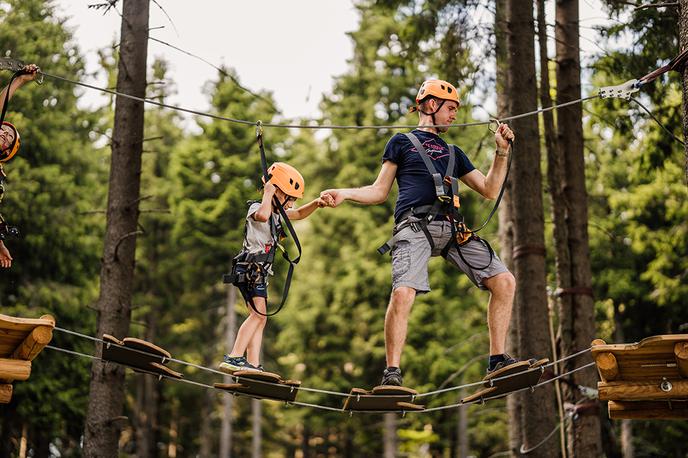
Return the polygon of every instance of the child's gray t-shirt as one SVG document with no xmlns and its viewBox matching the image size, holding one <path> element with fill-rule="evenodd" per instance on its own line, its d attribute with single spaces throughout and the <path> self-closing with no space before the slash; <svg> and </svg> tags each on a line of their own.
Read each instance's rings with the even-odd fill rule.
<svg viewBox="0 0 688 458">
<path fill-rule="evenodd" d="M 244 251 L 254 254 L 268 253 L 275 242 L 270 227 L 269 221 L 263 222 L 255 220 L 252 216 L 260 208 L 261 202 L 254 202 L 249 208 L 246 218 L 247 222 L 246 227 L 246 233 L 243 246 Z M 274 222 L 279 228 L 280 222 L 279 214 L 271 213 Z"/>
</svg>

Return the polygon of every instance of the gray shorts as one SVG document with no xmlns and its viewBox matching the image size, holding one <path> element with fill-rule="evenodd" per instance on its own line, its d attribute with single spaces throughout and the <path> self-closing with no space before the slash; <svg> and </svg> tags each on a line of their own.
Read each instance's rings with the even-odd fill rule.
<svg viewBox="0 0 688 458">
<path fill-rule="evenodd" d="M 442 250 L 451 238 L 451 227 L 449 221 L 433 221 L 427 227 L 433 239 L 435 247 L 433 251 L 423 231 L 414 232 L 409 226 L 399 232 L 399 238 L 392 251 L 392 286 L 393 290 L 401 286 L 414 288 L 420 294 L 429 292 L 428 264 L 430 257 L 440 256 Z M 452 247 L 447 254 L 446 259 L 467 275 L 474 284 L 482 289 L 488 289 L 482 284 L 483 280 L 508 271 L 506 267 L 495 252 L 490 263 L 490 252 L 483 242 L 474 239 L 461 247 L 461 257 L 457 251 L 456 246 Z"/>
</svg>

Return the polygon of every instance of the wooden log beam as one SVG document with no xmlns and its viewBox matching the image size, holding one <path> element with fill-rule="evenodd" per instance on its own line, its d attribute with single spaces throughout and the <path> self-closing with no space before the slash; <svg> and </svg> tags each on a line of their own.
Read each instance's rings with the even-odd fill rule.
<svg viewBox="0 0 688 458">
<path fill-rule="evenodd" d="M 663 401 L 657 402 L 631 401 L 627 402 L 617 401 L 610 401 L 608 404 L 608 411 L 610 419 L 684 419 L 688 418 L 688 402 L 682 401 L 675 402 Z"/>
<path fill-rule="evenodd" d="M 670 380 L 671 387 L 665 386 L 666 390 L 661 388 L 662 381 L 652 382 L 628 382 L 624 381 L 598 382 L 599 399 L 602 400 L 630 401 L 672 399 L 681 399 L 688 400 L 688 381 L 678 380 Z"/>
<path fill-rule="evenodd" d="M 34 359 L 52 339 L 52 334 L 53 326 L 37 326 L 32 331 L 16 349 L 12 355 L 13 359 L 25 360 L 30 361 Z M 52 319 L 54 324 L 54 318 L 48 315 L 44 315 L 40 319 Z"/>
<path fill-rule="evenodd" d="M 604 381 L 613 381 L 619 376 L 619 367 L 615 356 L 610 352 L 603 352 L 601 353 L 597 353 L 594 358 L 600 377 Z M 602 339 L 594 339 L 591 346 L 600 345 L 607 345 Z"/>
<path fill-rule="evenodd" d="M 677 342 L 674 347 L 674 353 L 677 365 L 679 372 L 683 378 L 688 378 L 688 342 Z"/>
<path fill-rule="evenodd" d="M 0 380 L 10 382 L 16 380 L 24 381 L 28 379 L 31 373 L 31 369 L 32 365 L 30 361 L 28 361 L 13 359 L 0 358 Z"/>
<path fill-rule="evenodd" d="M 10 402 L 12 396 L 13 390 L 13 386 L 10 384 L 0 384 L 0 404 L 5 404 Z"/>
</svg>

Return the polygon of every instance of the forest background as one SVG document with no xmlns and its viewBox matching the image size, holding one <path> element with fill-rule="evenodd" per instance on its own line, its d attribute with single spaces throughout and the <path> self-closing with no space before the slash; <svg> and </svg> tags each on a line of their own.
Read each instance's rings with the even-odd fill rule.
<svg viewBox="0 0 688 458">
<path fill-rule="evenodd" d="M 147 105 L 142 160 L 140 211 L 129 335 L 149 339 L 183 360 L 214 368 L 227 348 L 231 310 L 243 318 L 245 308 L 220 280 L 241 244 L 246 201 L 259 195 L 260 162 L 253 127 L 195 117 L 192 126 L 175 111 Z M 20 155 L 6 167 L 9 177 L 2 213 L 22 230 L 22 238 L 7 242 L 15 261 L 0 277 L 0 312 L 29 318 L 50 312 L 61 327 L 94 337 L 105 229 L 115 97 L 95 109 L 78 104 L 87 93 L 67 82 L 47 78 L 43 85 L 23 87 L 11 102 L 9 120 L 19 127 L 24 142 Z M 687 289 L 688 197 L 684 179 L 683 149 L 635 103 L 596 99 L 582 103 L 583 144 L 591 284 L 594 295 L 594 336 L 613 342 L 635 341 L 653 334 L 684 332 L 688 327 Z M 503 401 L 406 417 L 346 415 L 237 398 L 228 408 L 225 394 L 127 372 L 119 451 L 124 456 L 217 456 L 228 447 L 235 456 L 491 456 L 514 449 L 514 408 Z M 295 226 L 305 247 L 286 308 L 268 324 L 263 358 L 267 367 L 313 387 L 346 393 L 352 386 L 375 386 L 384 363 L 383 319 L 390 288 L 390 262 L 374 250 L 390 236 L 394 195 L 375 208 L 350 205 L 320 211 Z M 355 48 L 347 70 L 322 97 L 320 123 L 352 125 L 414 124 L 415 118 L 406 114 L 421 81 L 433 75 L 456 82 L 466 102 L 457 123 L 487 119 L 490 109 L 479 104 L 498 88 L 499 2 L 357 1 L 358 29 L 350 33 Z M 433 292 L 416 300 L 403 362 L 406 384 L 422 391 L 481 379 L 488 346 L 485 322 L 487 296 L 438 259 L 429 265 Z M 30 381 L 16 384 L 12 403 L 1 408 L 0 451 L 1 456 L 81 456 L 88 401 L 91 360 L 47 349 L 36 361 Z M 582 72 L 584 95 L 643 75 L 679 54 L 677 8 L 637 8 L 624 2 L 603 2 L 609 25 L 597 28 L 600 51 L 586 57 Z M 325 188 L 362 186 L 373 182 L 391 129 L 329 131 L 266 129 L 269 158 L 289 161 L 301 170 L 307 181 L 306 202 Z M 83 55 L 51 0 L 0 0 L 0 48 L 6 56 L 37 63 L 47 72 L 77 80 L 87 77 Z M 686 456 L 687 424 L 655 421 L 610 422 L 603 404 L 599 410 L 600 444 L 607 456 Z M 245 120 L 284 120 L 270 90 L 255 90 L 230 67 L 222 67 L 203 92 L 214 114 Z M 670 72 L 636 95 L 671 133 L 682 136 L 681 79 Z M 542 213 L 525 216 L 543 220 L 547 297 L 555 331 L 559 324 L 557 259 L 550 183 L 543 177 L 541 189 Z M 459 145 L 482 171 L 488 170 L 494 149 L 489 131 L 484 127 L 450 129 L 446 140 Z M 157 56 L 148 68 L 147 97 L 164 103 L 179 89 L 169 77 L 169 60 Z M 114 89 L 117 76 L 118 45 L 99 50 L 99 69 Z M 463 206 L 468 222 L 481 222 L 492 206 L 472 193 L 464 193 Z M 95 355 L 94 342 L 56 331 L 53 345 Z M 502 215 L 483 231 L 500 254 L 508 243 L 503 234 L 510 221 Z M 545 71 L 553 83 L 549 94 L 557 101 L 556 60 L 552 51 Z M 186 367 L 184 377 L 211 384 L 218 376 Z M 308 393 L 303 401 L 339 407 L 340 399 Z M 530 166 L 545 175 L 549 162 L 543 153 Z M 457 402 L 457 392 L 435 398 L 430 406 Z M 470 13 L 479 7 L 494 16 L 477 24 Z M 546 38 L 554 39 L 554 18 L 548 18 Z M 529 138 L 546 150 L 545 134 Z M 542 89 L 542 64 L 532 87 Z M 282 285 L 278 274 L 273 291 Z M 530 39 L 531 54 L 538 43 Z"/>
</svg>

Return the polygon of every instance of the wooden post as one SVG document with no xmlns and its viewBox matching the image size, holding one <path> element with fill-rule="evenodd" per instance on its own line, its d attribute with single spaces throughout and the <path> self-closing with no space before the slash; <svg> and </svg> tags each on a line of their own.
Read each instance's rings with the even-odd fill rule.
<svg viewBox="0 0 688 458">
<path fill-rule="evenodd" d="M 5 404 L 10 402 L 12 396 L 13 390 L 13 386 L 10 384 L 0 384 L 0 404 Z"/>
<path fill-rule="evenodd" d="M 616 358 L 611 352 L 606 352 L 595 355 L 595 359 L 596 365 L 601 378 L 604 381 L 613 381 L 618 377 L 619 373 L 619 369 Z"/>
<path fill-rule="evenodd" d="M 28 379 L 31 373 L 31 362 L 23 360 L 0 358 L 0 380 L 10 382 L 16 380 L 24 381 Z"/>
<path fill-rule="evenodd" d="M 13 359 L 30 361 L 34 359 L 52 339 L 52 332 L 53 328 L 49 326 L 37 326 L 32 331 L 25 339 L 15 350 L 11 357 Z"/>
<path fill-rule="evenodd" d="M 688 378 L 688 342 L 677 342 L 674 347 L 674 353 L 676 360 L 676 362 L 679 372 L 683 378 Z"/>
</svg>

